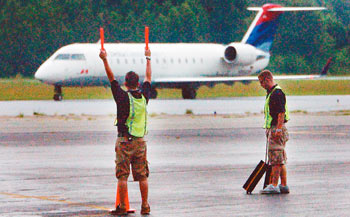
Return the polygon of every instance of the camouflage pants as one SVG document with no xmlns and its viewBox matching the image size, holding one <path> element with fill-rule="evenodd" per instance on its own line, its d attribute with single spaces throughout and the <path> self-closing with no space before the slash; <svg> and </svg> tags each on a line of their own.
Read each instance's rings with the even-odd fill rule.
<svg viewBox="0 0 350 217">
<path fill-rule="evenodd" d="M 116 176 L 118 180 L 127 180 L 130 173 L 130 164 L 131 164 L 134 181 L 142 181 L 148 178 L 149 174 L 149 171 L 147 159 L 147 151 L 146 142 L 141 138 L 137 138 L 130 141 L 125 137 L 118 137 L 115 147 L 116 157 L 115 163 L 116 165 L 115 172 L 116 170 Z"/>
<path fill-rule="evenodd" d="M 266 129 L 266 134 L 268 142 L 268 157 L 270 165 L 281 165 L 286 164 L 287 160 L 287 155 L 285 149 L 286 142 L 289 140 L 289 135 L 287 130 L 285 126 L 283 124 L 281 136 L 280 137 L 276 137 L 272 136 L 272 132 L 275 132 L 276 128 L 277 127 L 273 126 L 269 129 Z"/>
</svg>

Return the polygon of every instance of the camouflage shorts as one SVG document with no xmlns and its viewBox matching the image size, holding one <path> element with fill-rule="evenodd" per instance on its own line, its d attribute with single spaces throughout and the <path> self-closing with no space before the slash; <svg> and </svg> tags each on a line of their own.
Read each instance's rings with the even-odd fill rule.
<svg viewBox="0 0 350 217">
<path fill-rule="evenodd" d="M 269 162 L 270 165 L 282 165 L 286 164 L 287 158 L 285 150 L 269 150 L 268 154 Z"/>
<path fill-rule="evenodd" d="M 130 173 L 130 164 L 131 164 L 134 181 L 141 181 L 146 179 L 149 175 L 149 171 L 147 159 L 147 151 L 146 142 L 141 138 L 135 139 L 130 141 L 125 137 L 118 137 L 115 147 L 116 157 L 115 163 L 117 168 L 115 170 L 117 179 L 123 180 L 127 180 Z"/>
<path fill-rule="evenodd" d="M 280 137 L 273 137 L 271 132 L 275 132 L 276 128 L 277 127 L 273 126 L 271 128 L 266 130 L 266 134 L 268 141 L 268 156 L 270 165 L 273 165 L 286 164 L 287 158 L 285 147 L 286 143 L 289 139 L 289 135 L 287 130 L 285 126 L 282 127 L 282 132 Z"/>
</svg>

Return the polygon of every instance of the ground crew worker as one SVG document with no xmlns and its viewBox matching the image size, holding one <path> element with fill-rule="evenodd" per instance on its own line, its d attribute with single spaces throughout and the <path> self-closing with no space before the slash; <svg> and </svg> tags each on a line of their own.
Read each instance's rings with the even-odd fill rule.
<svg viewBox="0 0 350 217">
<path fill-rule="evenodd" d="M 285 148 L 286 142 L 288 141 L 289 137 L 285 124 L 289 119 L 289 114 L 286 101 L 286 97 L 280 86 L 274 82 L 272 73 L 268 70 L 263 70 L 258 76 L 259 81 L 261 86 L 267 90 L 267 93 L 264 110 L 265 120 L 264 127 L 266 131 L 268 150 L 268 155 L 269 163 L 272 167 L 271 174 L 271 183 L 265 189 L 260 192 L 264 194 L 289 193 L 289 188 L 287 185 L 287 177 L 286 162 L 287 158 Z M 281 184 L 277 187 L 278 183 L 280 177 L 281 179 Z"/>
<path fill-rule="evenodd" d="M 126 215 L 127 213 L 126 207 L 123 203 L 127 193 L 127 180 L 130 173 L 130 165 L 131 163 L 133 177 L 135 181 L 139 181 L 139 185 L 142 199 L 141 211 L 141 215 L 150 214 L 150 207 L 148 201 L 148 180 L 149 172 L 146 152 L 147 150 L 146 144 L 143 138 L 146 133 L 147 115 L 146 106 L 148 103 L 151 87 L 151 53 L 149 49 L 145 51 L 146 61 L 146 69 L 145 78 L 140 90 L 138 89 L 139 85 L 139 77 L 136 73 L 131 71 L 126 74 L 124 83 L 127 91 L 124 91 L 116 80 L 110 67 L 107 60 L 107 54 L 105 50 L 101 50 L 100 57 L 103 61 L 107 76 L 111 84 L 111 88 L 117 107 L 117 114 L 116 125 L 118 129 L 118 136 L 115 147 L 116 157 L 116 176 L 118 180 L 118 186 L 121 203 L 110 214 L 117 215 Z"/>
</svg>

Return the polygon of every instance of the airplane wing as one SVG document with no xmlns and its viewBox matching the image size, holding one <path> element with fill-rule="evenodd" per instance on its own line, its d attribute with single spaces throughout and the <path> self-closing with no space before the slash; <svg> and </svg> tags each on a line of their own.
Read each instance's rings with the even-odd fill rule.
<svg viewBox="0 0 350 217">
<path fill-rule="evenodd" d="M 172 78 L 172 77 L 154 79 L 153 82 L 157 83 L 174 82 L 180 82 L 184 83 L 191 82 L 222 82 L 249 81 L 258 81 L 258 77 L 256 76 L 239 76 L 235 77 L 186 77 L 182 78 L 176 77 Z M 284 75 L 278 76 L 274 76 L 274 79 L 277 80 L 308 79 L 315 79 L 323 77 L 322 75 Z"/>
<path fill-rule="evenodd" d="M 235 82 L 245 82 L 258 81 L 258 76 L 239 76 L 235 77 L 175 77 L 159 78 L 152 80 L 152 84 L 156 86 L 168 87 L 166 86 L 173 87 L 179 85 L 188 84 L 209 85 L 213 85 L 219 83 L 232 84 Z M 296 80 L 301 79 L 299 80 L 310 79 L 319 79 L 326 76 L 322 75 L 277 75 L 273 77 L 276 80 Z"/>
</svg>

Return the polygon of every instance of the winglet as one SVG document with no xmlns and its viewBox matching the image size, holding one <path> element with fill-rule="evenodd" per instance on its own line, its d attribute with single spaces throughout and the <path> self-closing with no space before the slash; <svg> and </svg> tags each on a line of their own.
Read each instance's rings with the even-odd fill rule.
<svg viewBox="0 0 350 217">
<path fill-rule="evenodd" d="M 327 61 L 326 65 L 324 66 L 322 70 L 320 75 L 322 76 L 326 76 L 327 73 L 330 65 L 332 61 L 332 57 L 330 57 Z"/>
</svg>

